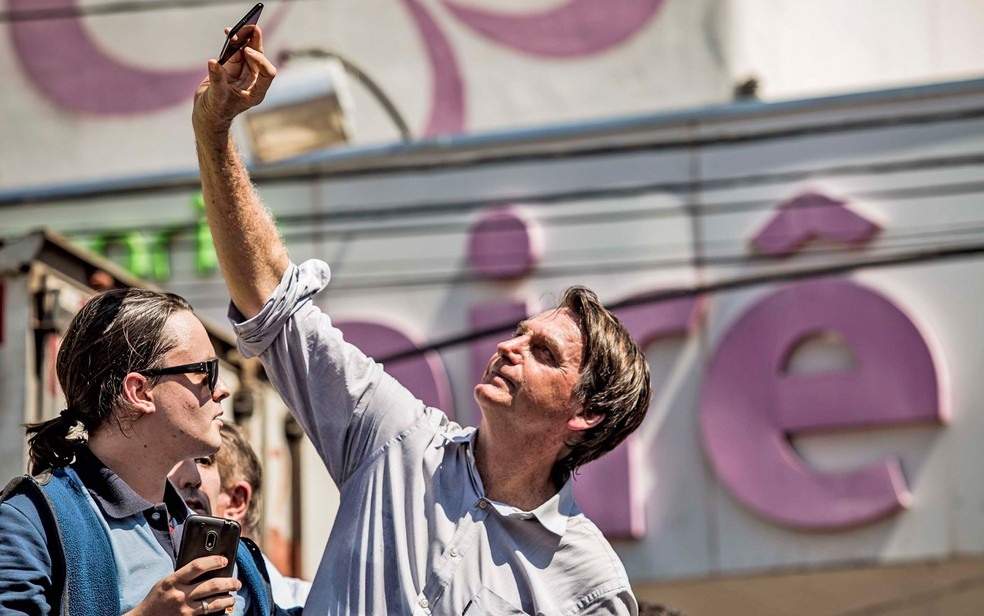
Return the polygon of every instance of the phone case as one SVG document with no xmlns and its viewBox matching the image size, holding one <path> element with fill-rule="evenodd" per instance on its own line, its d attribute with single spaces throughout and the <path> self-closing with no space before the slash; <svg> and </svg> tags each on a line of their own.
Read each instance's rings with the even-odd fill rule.
<svg viewBox="0 0 984 616">
<path fill-rule="evenodd" d="M 248 44 L 252 36 L 252 32 L 258 22 L 263 7 L 263 3 L 257 3 L 230 31 L 223 46 L 218 59 L 220 65 L 223 64 L 236 54 L 240 49 Z M 232 39 L 236 34 L 240 35 L 238 41 L 234 43 Z"/>
<path fill-rule="evenodd" d="M 225 555 L 229 561 L 225 568 L 207 572 L 195 579 L 194 583 L 217 577 L 231 577 L 233 573 L 241 530 L 240 525 L 234 521 L 205 515 L 193 514 L 188 517 L 184 523 L 176 568 L 180 568 L 198 558 L 211 555 Z"/>
</svg>

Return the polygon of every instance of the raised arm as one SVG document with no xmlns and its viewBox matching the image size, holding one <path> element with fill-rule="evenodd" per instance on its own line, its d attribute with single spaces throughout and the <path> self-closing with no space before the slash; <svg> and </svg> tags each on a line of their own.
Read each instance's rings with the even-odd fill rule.
<svg viewBox="0 0 984 616">
<path fill-rule="evenodd" d="M 287 252 L 270 215 L 260 201 L 234 143 L 230 130 L 233 118 L 262 101 L 276 73 L 276 69 L 262 53 L 262 34 L 257 27 L 248 45 L 222 66 L 214 59 L 208 61 L 208 74 L 196 92 L 193 116 L 193 123 L 206 212 L 221 269 L 235 306 L 248 318 L 256 315 L 276 287 L 289 263 Z"/>
</svg>

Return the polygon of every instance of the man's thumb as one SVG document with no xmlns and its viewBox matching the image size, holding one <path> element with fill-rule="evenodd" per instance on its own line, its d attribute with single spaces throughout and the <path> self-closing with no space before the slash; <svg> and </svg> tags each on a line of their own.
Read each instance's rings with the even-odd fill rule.
<svg viewBox="0 0 984 616">
<path fill-rule="evenodd" d="M 211 83 L 216 84 L 220 84 L 225 82 L 225 74 L 217 60 L 211 58 L 208 62 L 208 72 Z"/>
</svg>

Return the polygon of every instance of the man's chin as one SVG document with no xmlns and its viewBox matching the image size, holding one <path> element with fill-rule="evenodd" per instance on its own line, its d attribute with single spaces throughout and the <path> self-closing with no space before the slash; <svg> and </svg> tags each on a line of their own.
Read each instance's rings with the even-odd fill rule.
<svg viewBox="0 0 984 616">
<path fill-rule="evenodd" d="M 494 408 L 508 407 L 511 402 L 508 395 L 505 395 L 501 388 L 497 387 L 493 384 L 482 383 L 476 386 L 473 393 L 473 397 L 480 408 L 484 413 L 487 408 Z"/>
<path fill-rule="evenodd" d="M 489 401 L 493 388 L 489 383 L 480 383 L 473 389 L 473 399 L 480 405 L 488 401 Z"/>
</svg>

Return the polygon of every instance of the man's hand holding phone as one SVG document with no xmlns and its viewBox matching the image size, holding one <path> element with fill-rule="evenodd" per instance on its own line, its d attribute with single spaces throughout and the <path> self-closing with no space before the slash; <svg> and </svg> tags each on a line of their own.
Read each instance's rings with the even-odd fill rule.
<svg viewBox="0 0 984 616">
<path fill-rule="evenodd" d="M 225 30 L 227 37 L 219 56 L 218 61 L 220 65 L 225 63 L 231 58 L 235 56 L 238 51 L 249 43 L 258 23 L 263 7 L 263 3 L 257 3 L 235 26 Z"/>
<path fill-rule="evenodd" d="M 210 572 L 221 570 L 228 566 L 228 558 L 219 554 L 198 558 L 158 581 L 140 604 L 125 616 L 171 616 L 175 614 L 193 614 L 197 616 L 208 614 L 224 613 L 235 606 L 235 593 L 243 586 L 238 579 L 231 577 L 215 577 L 198 581 Z"/>
<path fill-rule="evenodd" d="M 197 131 L 202 130 L 226 133 L 237 115 L 261 102 L 276 74 L 276 69 L 263 54 L 262 32 L 257 24 L 263 4 L 257 4 L 234 27 L 226 29 L 227 39 L 218 59 L 208 60 L 208 75 L 199 86 L 195 98 L 193 120 Z"/>
</svg>

